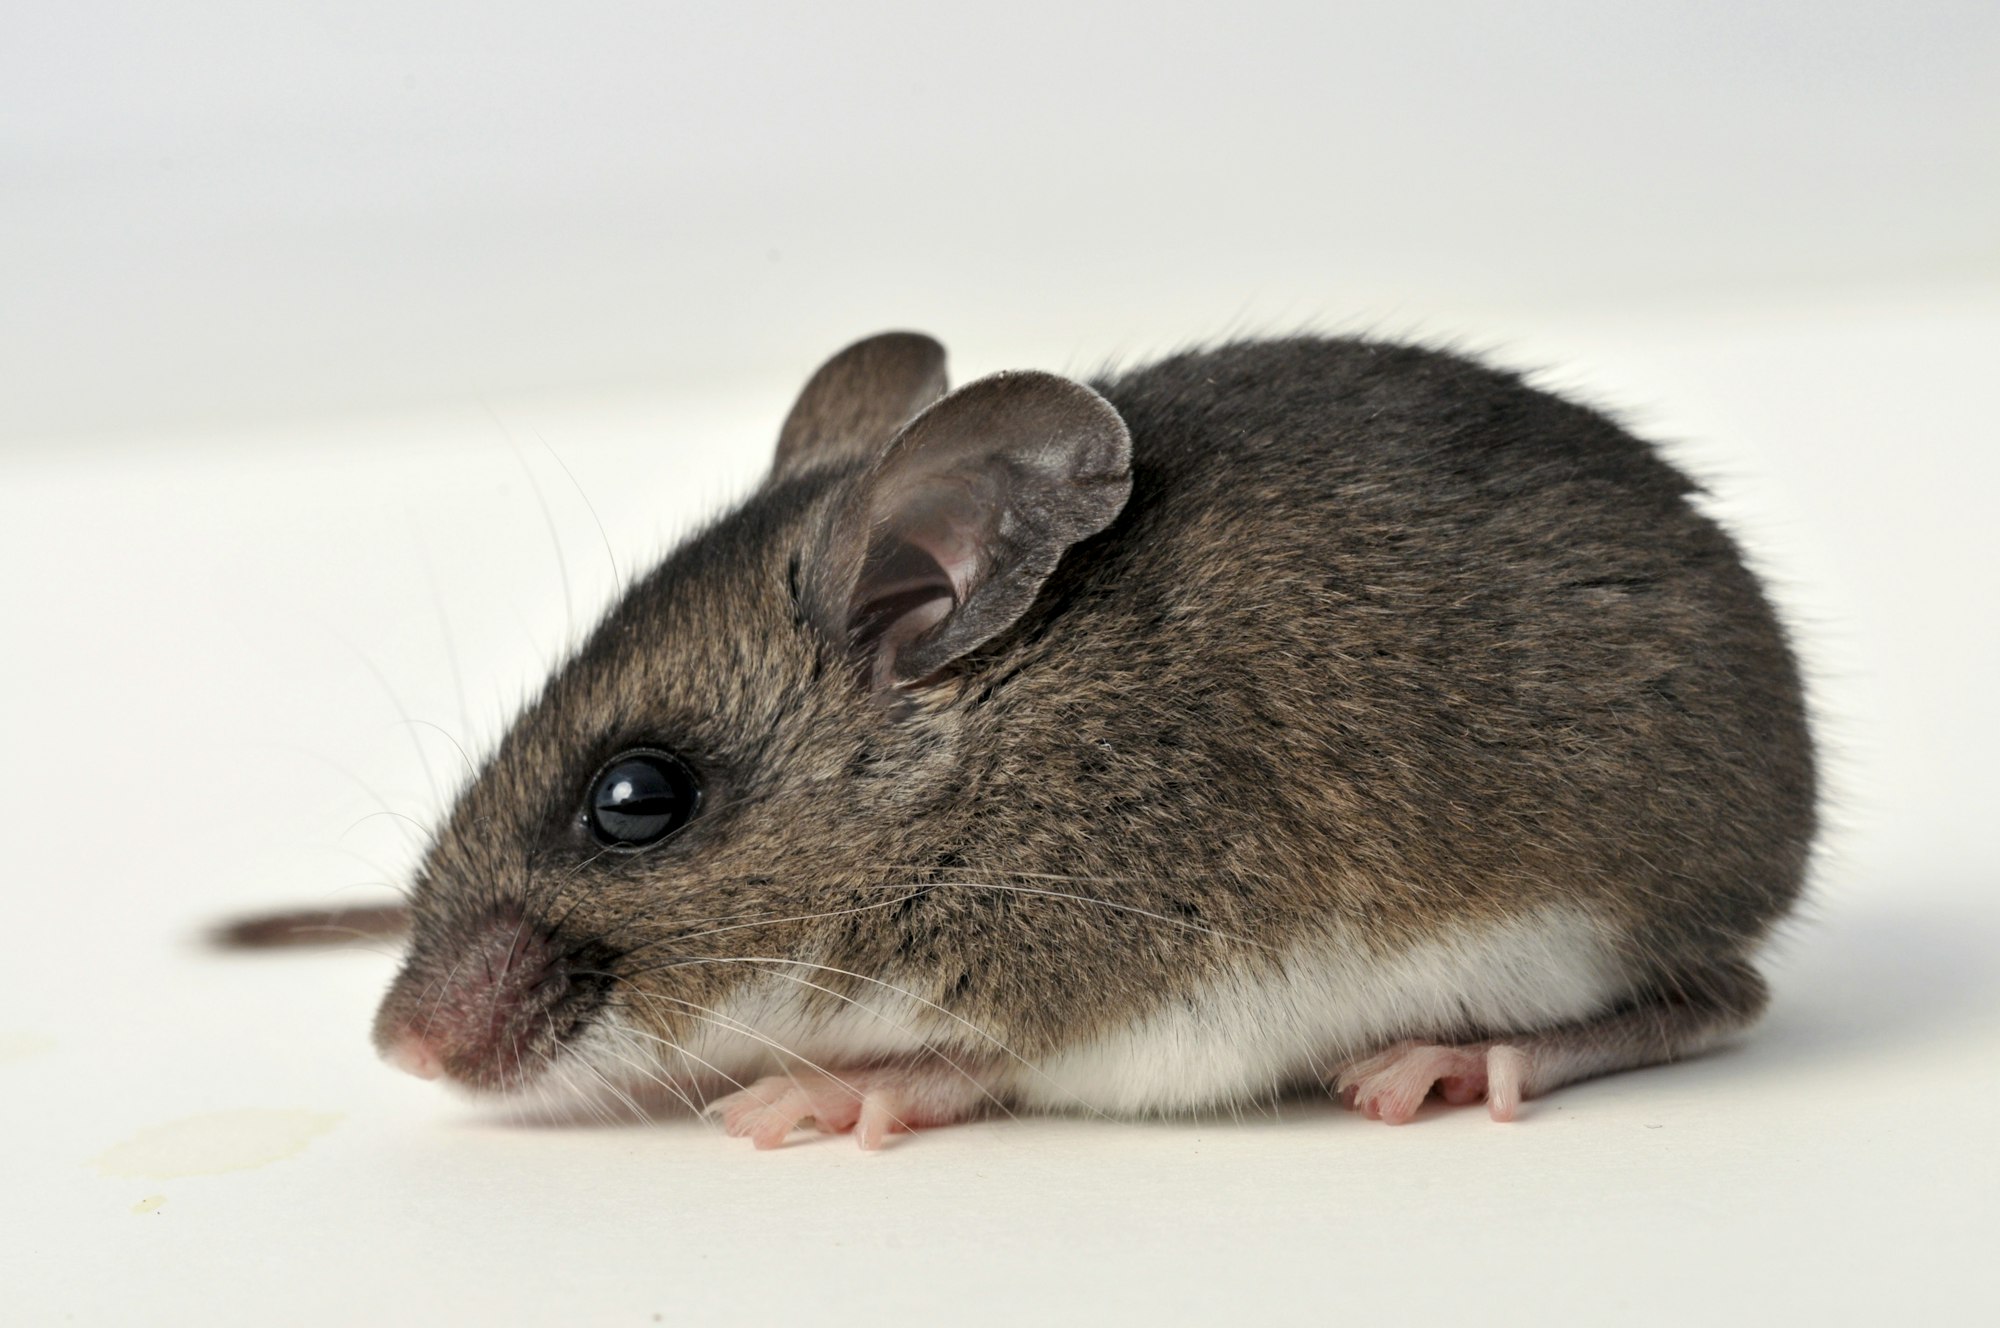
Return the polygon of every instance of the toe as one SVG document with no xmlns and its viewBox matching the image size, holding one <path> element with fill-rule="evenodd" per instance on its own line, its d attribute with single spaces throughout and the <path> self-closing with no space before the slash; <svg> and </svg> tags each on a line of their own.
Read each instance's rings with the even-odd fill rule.
<svg viewBox="0 0 2000 1328">
<path fill-rule="evenodd" d="M 1525 1082 L 1529 1067 L 1527 1054 L 1520 1048 L 1507 1045 L 1494 1045 L 1486 1056 L 1487 1098 L 1492 1120 L 1503 1122 L 1514 1120 L 1525 1093 Z"/>
<path fill-rule="evenodd" d="M 1343 1101 L 1367 1117 L 1391 1124 L 1405 1124 L 1413 1119 L 1434 1087 L 1445 1101 L 1456 1106 L 1472 1103 L 1489 1094 L 1488 1056 L 1485 1045 L 1445 1046 L 1404 1042 L 1344 1068 L 1335 1079 L 1335 1086 Z"/>
<path fill-rule="evenodd" d="M 1336 1074 L 1335 1089 L 1346 1096 L 1353 1096 L 1359 1087 L 1376 1078 L 1392 1068 L 1416 1047 L 1416 1043 L 1405 1041 L 1394 1045 L 1374 1054 L 1342 1066 Z"/>
<path fill-rule="evenodd" d="M 766 1107 L 753 1119 L 747 1122 L 746 1130 L 757 1149 L 766 1150 L 781 1146 L 800 1122 L 813 1113 L 811 1098 L 802 1090 L 794 1088 L 778 1101 Z"/>
<path fill-rule="evenodd" d="M 896 1116 L 895 1105 L 888 1094 L 881 1092 L 871 1092 L 864 1097 L 860 1105 L 856 1130 L 857 1142 L 862 1149 L 872 1151 L 881 1148 L 889 1133 L 901 1125 Z"/>
</svg>

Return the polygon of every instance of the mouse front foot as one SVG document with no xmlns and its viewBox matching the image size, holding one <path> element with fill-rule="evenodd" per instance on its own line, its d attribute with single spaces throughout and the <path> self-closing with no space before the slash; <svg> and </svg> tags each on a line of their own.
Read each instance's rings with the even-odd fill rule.
<svg viewBox="0 0 2000 1328">
<path fill-rule="evenodd" d="M 781 1147 L 796 1129 L 807 1124 L 824 1133 L 852 1133 L 863 1150 L 878 1150 L 891 1135 L 953 1124 L 970 1118 L 998 1103 L 976 1075 L 959 1067 L 924 1064 L 881 1066 L 836 1072 L 802 1069 L 763 1078 L 708 1104 L 703 1113 L 721 1123 L 728 1136 L 749 1138 L 759 1150 Z"/>
</svg>

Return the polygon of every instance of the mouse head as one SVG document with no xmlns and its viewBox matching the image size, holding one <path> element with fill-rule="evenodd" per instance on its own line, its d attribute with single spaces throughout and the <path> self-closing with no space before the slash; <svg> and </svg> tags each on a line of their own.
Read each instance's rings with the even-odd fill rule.
<svg viewBox="0 0 2000 1328">
<path fill-rule="evenodd" d="M 482 1091 L 581 1083 L 651 1064 L 728 1073 L 728 1058 L 754 1055 L 776 1026 L 883 974 L 914 942 L 894 925 L 916 869 L 948 852 L 965 757 L 953 709 L 975 651 L 1019 624 L 1067 548 L 1111 524 L 1131 490 L 1129 437 L 1116 412 L 1090 388 L 1045 373 L 1001 373 L 947 394 L 942 348 L 925 336 L 893 332 L 852 345 L 814 374 L 783 426 L 773 467 L 762 487 L 635 584 L 516 722 L 440 828 L 414 882 L 412 948 L 375 1021 L 377 1047 L 399 1067 Z"/>
</svg>

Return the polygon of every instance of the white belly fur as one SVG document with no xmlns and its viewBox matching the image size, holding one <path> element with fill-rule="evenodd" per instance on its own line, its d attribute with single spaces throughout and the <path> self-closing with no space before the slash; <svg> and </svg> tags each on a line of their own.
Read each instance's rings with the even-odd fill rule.
<svg viewBox="0 0 2000 1328">
<path fill-rule="evenodd" d="M 986 1088 L 1030 1110 L 1092 1110 L 1121 1115 L 1175 1114 L 1262 1099 L 1398 1038 L 1526 1029 L 1582 1019 L 1600 1012 L 1624 994 L 1625 969 L 1601 928 L 1573 910 L 1552 907 L 1499 923 L 1468 926 L 1385 958 L 1337 936 L 1302 945 L 1275 967 L 1242 968 L 1187 995 L 1169 998 L 1129 1027 L 1031 1064 L 1016 1059 L 995 1039 L 884 984 L 832 1015 L 806 1015 L 802 998 L 827 975 L 808 966 L 760 977 L 702 1022 L 683 1050 L 638 1042 L 623 1019 L 608 1019 L 605 1032 L 623 1043 L 626 1069 L 637 1056 L 677 1079 L 721 1076 L 740 1083 L 797 1063 L 832 1071 L 904 1056 L 938 1053 L 975 1070 Z"/>
<path fill-rule="evenodd" d="M 1271 975 L 1240 971 L 1187 997 L 1172 999 L 1128 1029 L 1063 1052 L 1009 1084 L 1023 1106 L 1046 1109 L 1089 1107 L 1116 1114 L 1175 1113 L 1263 1098 L 1391 1041 L 1409 1036 L 1451 1036 L 1456 1029 L 1519 1030 L 1587 1018 L 1623 995 L 1624 967 L 1599 927 L 1570 909 L 1549 908 L 1498 924 L 1460 930 L 1389 957 L 1371 956 L 1354 944 L 1335 940 L 1298 948 Z"/>
</svg>

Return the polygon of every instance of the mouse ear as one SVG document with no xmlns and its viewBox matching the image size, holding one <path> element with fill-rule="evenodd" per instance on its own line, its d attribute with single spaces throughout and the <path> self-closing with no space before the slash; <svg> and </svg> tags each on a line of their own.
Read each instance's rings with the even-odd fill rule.
<svg viewBox="0 0 2000 1328">
<path fill-rule="evenodd" d="M 944 398 L 901 430 L 828 527 L 813 581 L 809 615 L 864 663 L 876 688 L 922 680 L 1011 625 L 1026 610 L 1068 546 L 1108 527 L 1122 509 L 1131 490 L 1130 438 L 1114 407 L 1089 388 L 1052 374 L 1017 371 L 981 379 Z"/>
<path fill-rule="evenodd" d="M 874 460 L 902 426 L 947 393 L 946 355 L 942 345 L 924 334 L 898 331 L 879 334 L 850 345 L 823 364 L 806 383 L 782 427 L 770 479 L 782 479 L 814 467 L 838 462 Z"/>
</svg>

